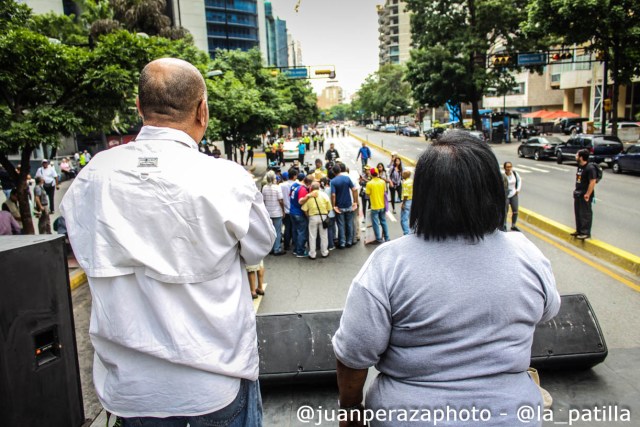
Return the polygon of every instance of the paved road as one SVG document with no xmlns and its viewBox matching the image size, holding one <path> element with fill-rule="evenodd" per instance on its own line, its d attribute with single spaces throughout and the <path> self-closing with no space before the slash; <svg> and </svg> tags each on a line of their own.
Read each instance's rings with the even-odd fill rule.
<svg viewBox="0 0 640 427">
<path fill-rule="evenodd" d="M 510 161 L 514 164 L 514 169 L 522 174 L 523 188 L 520 198 L 521 206 L 568 226 L 574 227 L 574 220 L 572 194 L 576 168 L 575 163 L 556 164 L 555 160 L 537 161 L 530 159 L 520 159 L 517 155 L 517 143 L 492 146 L 499 162 Z M 605 169 L 603 178 L 596 188 L 596 203 L 594 207 L 594 219 L 592 235 L 598 239 L 640 256 L 640 223 L 637 219 L 640 209 L 640 176 L 628 174 L 616 175 Z M 397 151 L 409 158 L 416 160 L 427 144 L 423 137 L 413 138 L 371 131 L 361 127 L 350 130 L 355 134 L 393 151 Z"/>
<path fill-rule="evenodd" d="M 575 248 L 569 248 L 549 237 L 532 232 L 524 232 L 552 262 L 559 289 L 562 294 L 585 293 L 591 302 L 605 335 L 611 353 L 607 362 L 585 373 L 543 373 L 542 382 L 552 393 L 557 403 L 554 409 L 559 418 L 566 417 L 569 406 L 602 404 L 606 402 L 620 403 L 632 408 L 635 415 L 632 423 L 623 425 L 640 425 L 640 382 L 634 380 L 640 378 L 640 359 L 640 294 L 604 273 L 580 261 L 566 250 L 575 253 Z M 290 255 L 278 257 L 269 256 L 265 259 L 267 292 L 259 309 L 259 314 L 343 308 L 351 281 L 375 247 L 365 246 L 361 243 L 349 249 L 332 251 L 328 258 L 314 261 L 296 258 Z M 265 426 L 304 426 L 295 418 L 295 410 L 302 404 L 335 408 L 336 396 L 334 388 L 306 388 L 284 387 L 278 390 L 264 390 Z M 92 361 L 92 351 L 86 335 L 90 308 L 90 295 L 86 285 L 73 292 L 73 299 L 87 416 L 95 417 L 100 408 L 94 394 L 90 376 Z M 343 161 L 356 170 L 359 166 L 355 159 L 359 144 L 354 138 L 334 138 Z M 401 234 L 400 224 L 392 221 L 393 215 L 389 215 L 391 238 L 398 238 Z M 382 161 L 387 164 L 387 156 L 373 149 L 374 162 Z M 264 173 L 264 159 L 256 159 L 256 176 Z M 573 424 L 583 426 L 618 425 L 594 422 Z M 312 152 L 307 155 L 307 161 L 322 155 Z"/>
</svg>

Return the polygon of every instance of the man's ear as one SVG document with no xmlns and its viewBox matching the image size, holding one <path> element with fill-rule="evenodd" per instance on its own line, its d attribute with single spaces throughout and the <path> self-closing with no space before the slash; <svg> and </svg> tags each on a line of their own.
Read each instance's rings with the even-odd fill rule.
<svg viewBox="0 0 640 427">
<path fill-rule="evenodd" d="M 202 99 L 198 107 L 197 112 L 196 119 L 200 125 L 206 128 L 208 124 L 208 114 L 209 116 L 207 100 L 205 97 L 204 99 Z"/>
<path fill-rule="evenodd" d="M 136 104 L 137 110 L 139 114 L 139 115 L 142 119 L 144 122 L 144 115 L 141 109 L 140 105 L 140 101 L 138 96 L 136 96 Z"/>
</svg>

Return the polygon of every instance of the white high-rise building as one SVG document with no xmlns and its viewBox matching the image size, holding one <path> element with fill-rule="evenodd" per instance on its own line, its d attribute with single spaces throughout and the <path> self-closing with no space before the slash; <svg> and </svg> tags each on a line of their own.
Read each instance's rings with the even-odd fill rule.
<svg viewBox="0 0 640 427">
<path fill-rule="evenodd" d="M 293 39 L 292 35 L 288 33 L 288 58 L 290 67 L 302 66 L 303 64 L 302 54 L 302 50 L 300 42 Z"/>
<path fill-rule="evenodd" d="M 377 6 L 379 29 L 379 65 L 390 64 L 398 64 L 406 62 L 410 57 L 409 52 L 411 48 L 411 38 L 410 13 L 405 11 L 406 5 L 403 1 L 397 0 L 386 0 L 384 4 Z"/>
</svg>

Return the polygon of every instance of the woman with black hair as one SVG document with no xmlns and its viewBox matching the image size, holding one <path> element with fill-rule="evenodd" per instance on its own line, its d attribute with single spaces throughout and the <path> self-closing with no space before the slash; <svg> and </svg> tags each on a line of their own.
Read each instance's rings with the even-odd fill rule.
<svg viewBox="0 0 640 427">
<path fill-rule="evenodd" d="M 496 157 L 488 146 L 461 130 L 447 133 L 427 148 L 420 158 L 415 169 L 410 223 L 413 233 L 383 244 L 374 251 L 352 282 L 338 331 L 332 339 L 337 361 L 339 405 L 350 416 L 340 426 L 362 425 L 357 420 L 363 413 L 364 406 L 373 413 L 383 409 L 386 419 L 372 419 L 370 426 L 411 426 L 436 425 L 434 418 L 418 423 L 396 417 L 404 410 L 441 411 L 448 415 L 446 426 L 466 426 L 473 424 L 509 427 L 524 425 L 517 417 L 519 407 L 526 405 L 542 411 L 541 392 L 528 374 L 535 325 L 553 318 L 559 310 L 560 300 L 549 261 L 522 233 L 504 233 L 499 231 L 503 224 L 506 196 L 502 177 Z M 380 373 L 368 388 L 363 406 L 364 386 L 368 370 L 373 365 Z M 526 420 L 526 426 L 541 426 L 541 420 Z M 473 410 L 480 419 L 485 423 L 470 422 Z"/>
<path fill-rule="evenodd" d="M 393 214 L 396 214 L 395 204 L 401 202 L 402 198 L 402 180 L 403 168 L 402 161 L 399 157 L 395 157 L 390 167 L 389 176 L 389 195 L 392 206 Z"/>
</svg>

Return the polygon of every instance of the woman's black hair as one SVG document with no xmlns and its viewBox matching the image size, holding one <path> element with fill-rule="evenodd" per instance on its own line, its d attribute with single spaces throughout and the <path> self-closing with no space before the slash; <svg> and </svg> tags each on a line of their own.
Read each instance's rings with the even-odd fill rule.
<svg viewBox="0 0 640 427">
<path fill-rule="evenodd" d="M 503 169 L 504 167 L 505 169 L 507 164 L 511 164 L 512 166 L 512 162 L 508 161 L 505 161 L 503 165 Z"/>
<path fill-rule="evenodd" d="M 417 234 L 425 239 L 438 241 L 461 237 L 475 242 L 500 228 L 504 222 L 506 198 L 503 180 L 497 159 L 487 144 L 479 141 L 468 133 L 463 131 L 451 131 L 446 133 L 425 150 L 418 160 L 414 173 L 413 198 L 410 216 L 410 224 Z"/>
</svg>

